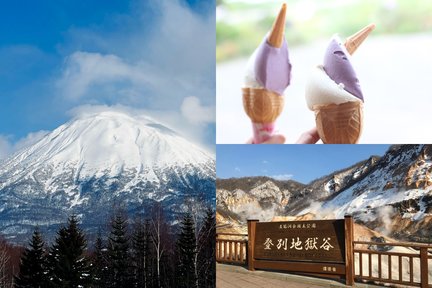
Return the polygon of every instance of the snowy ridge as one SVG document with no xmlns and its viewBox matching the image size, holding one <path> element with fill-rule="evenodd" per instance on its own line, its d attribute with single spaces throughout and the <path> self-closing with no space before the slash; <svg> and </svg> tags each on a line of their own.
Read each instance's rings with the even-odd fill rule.
<svg viewBox="0 0 432 288">
<path fill-rule="evenodd" d="M 73 166 L 76 180 L 96 176 L 100 176 L 107 173 L 111 176 L 119 175 L 123 170 L 134 169 L 138 174 L 147 168 L 179 166 L 184 167 L 191 164 L 204 165 L 212 161 L 214 157 L 207 152 L 182 138 L 173 131 L 158 123 L 143 117 L 137 119 L 123 113 L 110 111 L 75 119 L 61 126 L 46 136 L 33 146 L 23 150 L 11 158 L 5 161 L 0 169 L 0 175 L 16 176 L 9 180 L 13 182 L 24 173 L 30 175 L 37 169 L 50 166 L 59 173 L 64 169 L 69 169 Z M 7 181 L 0 184 L 7 185 Z M 148 172 L 150 178 L 152 173 Z"/>
<path fill-rule="evenodd" d="M 424 206 L 423 199 L 424 196 L 432 196 L 432 185 L 410 189 L 413 182 L 418 183 L 423 180 L 428 184 L 427 180 L 431 178 L 428 171 L 432 170 L 432 162 L 429 155 L 425 154 L 418 160 L 418 156 L 425 146 L 419 145 L 403 153 L 394 154 L 387 154 L 381 161 L 386 165 L 381 169 L 376 169 L 365 178 L 341 193 L 334 198 L 328 201 L 323 201 L 321 209 L 325 211 L 334 211 L 332 217 L 342 218 L 344 214 L 357 214 L 364 220 L 369 220 L 371 210 L 410 200 L 416 200 L 420 206 Z M 420 215 L 417 210 L 412 216 L 413 220 L 419 220 Z M 307 209 L 298 214 L 312 212 Z M 424 208 L 421 217 L 426 216 Z M 409 217 L 406 213 L 404 217 Z M 426 162 L 423 158 L 426 157 Z"/>
</svg>

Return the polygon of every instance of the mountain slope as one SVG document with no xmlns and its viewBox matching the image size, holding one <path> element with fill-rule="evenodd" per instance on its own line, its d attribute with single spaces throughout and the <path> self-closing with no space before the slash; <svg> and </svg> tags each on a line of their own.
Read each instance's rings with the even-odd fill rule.
<svg viewBox="0 0 432 288">
<path fill-rule="evenodd" d="M 395 145 L 380 159 L 375 168 L 369 175 L 333 198 L 327 199 L 318 204 L 318 213 L 325 211 L 333 211 L 328 214 L 338 218 L 346 214 L 352 214 L 360 222 L 368 223 L 370 228 L 379 230 L 384 233 L 412 240 L 431 241 L 432 226 L 430 225 L 432 218 L 432 145 Z M 314 212 L 311 208 L 299 213 Z"/>
<path fill-rule="evenodd" d="M 143 204 L 153 201 L 162 202 L 174 214 L 186 198 L 192 196 L 200 197 L 209 202 L 214 196 L 215 163 L 214 156 L 183 138 L 174 131 L 151 119 L 143 116 L 133 116 L 120 112 L 107 111 L 98 113 L 83 115 L 59 127 L 35 144 L 19 152 L 0 164 L 0 233 L 12 238 L 15 234 L 27 234 L 34 224 L 51 226 L 63 222 L 70 213 L 75 213 L 81 216 L 83 225 L 95 230 L 108 219 L 114 204 L 123 204 L 130 213 L 142 209 Z"/>
</svg>

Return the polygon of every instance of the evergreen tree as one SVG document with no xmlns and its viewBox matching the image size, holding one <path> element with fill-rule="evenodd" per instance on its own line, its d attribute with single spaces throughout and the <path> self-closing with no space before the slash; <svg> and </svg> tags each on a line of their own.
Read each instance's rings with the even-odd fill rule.
<svg viewBox="0 0 432 288">
<path fill-rule="evenodd" d="M 191 213 L 186 213 L 181 223 L 180 228 L 181 230 L 177 242 L 177 251 L 179 259 L 178 267 L 179 287 L 197 287 L 197 279 L 195 271 L 195 265 L 196 243 L 194 223 Z"/>
<path fill-rule="evenodd" d="M 208 208 L 203 224 L 198 234 L 197 264 L 198 276 L 198 287 L 215 287 L 216 283 L 216 263 L 215 258 L 216 234 L 215 236 L 216 227 L 215 214 L 213 209 Z"/>
<path fill-rule="evenodd" d="M 145 251 L 143 256 L 145 257 L 144 264 L 144 270 L 145 282 L 143 287 L 145 288 L 149 287 L 153 287 L 154 277 L 155 273 L 154 272 L 154 261 L 155 259 L 153 250 L 151 233 L 150 226 L 150 220 L 146 219 L 144 226 L 145 235 L 144 242 L 144 251 Z"/>
<path fill-rule="evenodd" d="M 135 276 L 135 287 L 147 287 L 146 278 L 146 252 L 147 254 L 146 247 L 146 233 L 144 224 L 138 219 L 135 222 L 134 229 L 132 237 L 132 247 L 135 272 L 134 274 Z"/>
<path fill-rule="evenodd" d="M 105 247 L 104 247 L 100 232 L 99 232 L 95 242 L 93 255 L 92 260 L 93 287 L 98 288 L 103 288 L 107 286 L 108 281 L 108 265 L 106 251 Z"/>
<path fill-rule="evenodd" d="M 78 221 L 75 215 L 68 218 L 68 223 L 67 227 L 62 227 L 57 233 L 57 237 L 49 253 L 48 259 L 50 271 L 49 272 L 50 283 L 52 287 L 87 287 L 91 281 L 90 269 L 88 260 L 85 256 L 86 246 L 87 245 L 84 234 L 78 226 Z"/>
<path fill-rule="evenodd" d="M 21 257 L 19 274 L 15 278 L 15 288 L 27 288 L 32 287 L 37 288 L 46 287 L 47 283 L 46 272 L 46 252 L 44 248 L 45 244 L 38 228 L 36 228 L 29 243 L 29 247 L 26 248 Z"/>
<path fill-rule="evenodd" d="M 167 237 L 163 240 L 167 242 L 166 247 L 166 253 L 164 253 L 161 262 L 161 287 L 179 287 L 176 277 L 176 270 L 177 268 L 175 259 L 176 253 L 175 255 L 176 245 L 175 241 L 173 242 L 173 235 L 167 233 Z"/>
<path fill-rule="evenodd" d="M 133 287 L 133 282 L 131 270 L 130 257 L 129 239 L 127 236 L 127 219 L 120 211 L 115 216 L 112 222 L 111 226 L 111 230 L 109 238 L 108 250 L 109 262 L 109 268 L 111 277 L 110 282 L 111 287 Z"/>
</svg>

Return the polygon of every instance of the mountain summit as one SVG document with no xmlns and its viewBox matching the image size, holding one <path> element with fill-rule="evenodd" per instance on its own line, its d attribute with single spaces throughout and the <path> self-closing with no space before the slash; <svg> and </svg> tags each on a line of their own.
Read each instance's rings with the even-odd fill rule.
<svg viewBox="0 0 432 288">
<path fill-rule="evenodd" d="M 153 201 L 161 202 L 173 212 L 177 211 L 186 198 L 200 194 L 206 201 L 214 198 L 215 161 L 213 155 L 185 139 L 169 128 L 145 116 L 134 116 L 121 112 L 106 111 L 92 114 L 84 114 L 59 127 L 31 146 L 20 151 L 0 164 L 0 233 L 8 237 L 31 232 L 33 225 L 50 226 L 64 222 L 69 214 L 74 213 L 81 216 L 84 227 L 95 229 L 106 222 L 114 203 L 125 205 L 129 212 L 138 211 L 145 203 Z"/>
</svg>

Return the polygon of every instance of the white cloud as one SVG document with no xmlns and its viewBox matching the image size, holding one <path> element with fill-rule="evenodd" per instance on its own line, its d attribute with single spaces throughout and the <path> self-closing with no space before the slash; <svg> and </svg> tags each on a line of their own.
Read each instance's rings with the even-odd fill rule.
<svg viewBox="0 0 432 288">
<path fill-rule="evenodd" d="M 236 172 L 241 172 L 241 169 L 239 167 L 235 167 L 234 170 Z"/>
<path fill-rule="evenodd" d="M 271 178 L 282 181 L 286 180 L 290 180 L 294 177 L 293 176 L 292 174 L 279 174 L 281 175 L 276 175 L 270 176 Z"/>
<path fill-rule="evenodd" d="M 4 135 L 0 135 L 0 159 L 3 159 L 9 155 L 10 155 L 11 152 L 13 148 L 10 142 L 10 137 Z"/>
<path fill-rule="evenodd" d="M 170 123 L 188 138 L 210 146 L 214 149 L 214 137 L 213 132 L 215 120 L 215 25 L 213 8 L 209 14 L 199 14 L 190 9 L 185 3 L 177 0 L 135 1 L 134 14 L 116 16 L 115 30 L 104 32 L 93 29 L 74 28 L 67 32 L 67 41 L 60 49 L 67 55 L 60 76 L 56 81 L 56 87 L 60 100 L 67 100 L 68 109 L 88 104 L 99 106 L 106 105 L 110 107 L 127 106 L 143 111 L 159 120 Z"/>
<path fill-rule="evenodd" d="M 208 15 L 201 15 L 194 12 L 186 5 L 176 0 L 137 2 L 135 15 L 120 15 L 117 26 L 125 25 L 130 29 L 116 29 L 124 32 L 112 31 L 105 34 L 91 29 L 72 29 L 69 33 L 70 40 L 68 56 L 57 84 L 61 96 L 71 100 L 86 100 L 86 103 L 131 105 L 149 109 L 178 109 L 186 96 L 194 95 L 211 107 L 215 102 L 215 53 L 215 25 L 212 12 Z M 99 51 L 99 53 L 86 52 L 85 47 L 92 47 L 92 51 Z M 155 19 L 146 17 L 149 12 Z"/>
<path fill-rule="evenodd" d="M 68 115 L 72 117 L 73 118 L 90 115 L 92 114 L 96 114 L 107 111 L 116 111 L 126 113 L 135 116 L 142 115 L 146 113 L 146 111 L 129 107 L 130 106 L 119 105 L 121 104 L 111 106 L 107 105 L 94 105 L 86 104 L 88 105 L 83 105 L 75 107 L 72 109 L 68 111 Z"/>
<path fill-rule="evenodd" d="M 11 136 L 4 135 L 0 135 L 0 159 L 3 159 L 9 156 L 18 151 L 35 143 L 44 137 L 48 132 L 49 131 L 42 130 L 41 131 L 33 132 L 15 142 L 13 140 Z"/>
<path fill-rule="evenodd" d="M 199 98 L 192 96 L 185 98 L 181 106 L 181 113 L 190 123 L 195 124 L 200 124 L 215 123 L 215 107 L 206 107 L 202 105 Z"/>
<path fill-rule="evenodd" d="M 264 160 L 263 159 L 262 164 L 268 164 L 270 163 L 266 160 Z"/>
<path fill-rule="evenodd" d="M 90 97 L 88 93 L 91 88 L 97 85 L 103 85 L 119 83 L 123 81 L 129 81 L 132 86 L 138 86 L 148 84 L 152 76 L 146 75 L 144 71 L 135 66 L 127 64 L 120 58 L 114 55 L 103 55 L 99 53 L 92 53 L 77 51 L 68 57 L 66 61 L 66 65 L 61 78 L 57 84 L 66 98 L 73 100 L 77 100 L 85 96 Z"/>
<path fill-rule="evenodd" d="M 14 152 L 18 151 L 19 150 L 32 145 L 39 141 L 41 139 L 50 132 L 45 130 L 39 130 L 41 131 L 33 132 L 29 133 L 28 135 L 21 139 L 17 141 L 14 145 Z"/>
</svg>

